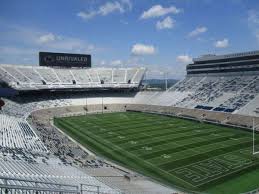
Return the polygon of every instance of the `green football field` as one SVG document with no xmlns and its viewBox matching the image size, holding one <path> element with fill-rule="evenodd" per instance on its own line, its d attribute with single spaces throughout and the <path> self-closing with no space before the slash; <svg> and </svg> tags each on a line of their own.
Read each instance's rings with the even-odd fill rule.
<svg viewBox="0 0 259 194">
<path fill-rule="evenodd" d="M 65 118 L 55 118 L 54 123 L 63 131 L 86 147 L 99 155 L 154 179 L 165 184 L 186 189 L 190 191 L 202 191 L 208 193 L 239 193 L 259 188 L 259 155 L 252 155 L 252 133 L 247 131 L 183 119 L 147 113 L 129 112 L 124 113 L 88 114 L 90 115 Z M 259 141 L 259 133 L 256 137 Z"/>
</svg>

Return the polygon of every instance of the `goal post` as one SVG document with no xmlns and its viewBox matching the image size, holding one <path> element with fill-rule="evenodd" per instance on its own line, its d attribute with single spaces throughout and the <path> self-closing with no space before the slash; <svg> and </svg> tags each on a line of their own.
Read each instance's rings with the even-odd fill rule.
<svg viewBox="0 0 259 194">
<path fill-rule="evenodd" d="M 256 125 L 254 117 L 252 123 L 253 137 L 253 155 L 258 154 L 259 154 L 259 146 L 258 148 L 256 144 L 256 140 L 255 135 L 256 131 L 259 131 L 259 124 Z"/>
</svg>

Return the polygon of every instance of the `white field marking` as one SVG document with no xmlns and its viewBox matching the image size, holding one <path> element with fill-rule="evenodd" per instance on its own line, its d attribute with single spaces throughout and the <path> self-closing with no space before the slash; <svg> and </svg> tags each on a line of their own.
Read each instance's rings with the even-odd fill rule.
<svg viewBox="0 0 259 194">
<path fill-rule="evenodd" d="M 179 136 L 182 137 L 188 137 L 193 135 L 196 133 L 191 133 L 194 131 L 189 131 L 182 133 L 170 134 L 164 135 L 166 134 L 160 134 L 163 136 L 157 137 L 152 137 L 153 140 L 160 140 L 165 136 L 171 135 L 169 136 L 184 134 L 188 134 L 185 136 Z M 149 136 L 153 136 L 151 135 L 147 135 L 146 132 L 142 132 L 137 134 L 143 134 L 143 135 L 148 137 Z M 219 131 L 217 129 L 210 129 L 211 132 Z M 204 133 L 210 132 L 208 131 L 204 131 Z M 181 132 L 180 130 L 176 132 Z M 168 132 L 170 132 L 169 130 Z M 178 138 L 177 136 L 176 138 Z M 155 142 L 157 141 L 153 141 Z M 192 134 L 189 134 L 190 133 Z"/>
<path fill-rule="evenodd" d="M 170 145 L 173 144 L 177 146 L 178 147 L 174 147 L 177 148 L 183 146 L 183 147 L 189 145 L 193 143 L 199 143 L 205 141 L 206 141 L 206 140 L 199 137 L 197 137 L 197 139 L 201 139 L 203 141 L 192 141 L 185 144 L 181 144 L 181 142 L 180 141 L 165 143 L 167 144 L 163 144 L 161 145 L 167 146 L 169 143 Z M 150 152 L 153 153 L 159 151 L 165 151 L 169 149 L 160 149 L 156 150 L 156 148 L 154 152 Z M 152 147 L 155 148 L 159 147 L 157 146 L 162 146 L 160 145 Z M 143 155 L 142 153 L 140 156 Z"/>
<path fill-rule="evenodd" d="M 193 143 L 200 143 L 204 141 L 212 140 L 216 140 L 214 139 L 208 139 L 200 137 L 196 137 L 196 138 L 192 140 L 200 139 L 202 141 L 193 141 L 189 143 L 183 144 L 181 144 L 181 142 L 182 140 L 174 142 L 170 142 L 165 144 L 161 144 L 164 145 L 166 146 L 168 144 L 174 144 L 178 146 L 180 145 L 181 146 L 187 146 Z M 229 137 L 227 136 L 232 136 L 232 133 L 230 133 L 224 132 L 226 133 L 222 133 L 226 135 L 222 136 L 224 135 L 218 135 L 216 136 Z M 164 151 L 162 150 L 166 151 L 168 149 L 160 149 L 156 150 L 157 146 L 152 147 L 154 148 L 154 152 L 150 152 L 153 153 L 157 151 Z M 141 157 L 143 154 L 137 154 Z M 160 146 L 162 145 L 157 145 Z M 178 143 L 176 142 L 180 142 Z"/>
<path fill-rule="evenodd" d="M 137 141 L 129 141 L 129 143 L 133 144 L 133 145 L 137 144 Z"/>
<path fill-rule="evenodd" d="M 149 147 L 145 146 L 141 148 L 147 151 L 153 150 L 152 149 L 152 147 Z"/>
<path fill-rule="evenodd" d="M 165 133 L 166 131 L 171 132 L 171 128 L 165 128 Z M 154 127 L 156 128 L 153 129 L 160 129 L 158 128 Z M 199 129 L 201 127 L 196 127 Z M 217 129 L 215 129 L 213 130 L 217 131 Z M 144 131 L 141 133 L 145 133 L 145 131 Z M 179 132 L 181 131 L 179 130 L 178 130 Z M 141 134 L 140 132 L 139 134 Z M 121 126 L 120 125 L 120 127 L 121 127 Z M 188 132 L 189 132 L 189 131 L 188 130 Z M 187 132 L 186 131 L 186 133 L 187 133 Z M 124 135 L 125 135 L 125 134 L 124 133 Z M 154 138 L 153 137 L 153 139 L 154 139 Z M 112 140 L 112 139 L 111 138 L 111 140 Z"/>
<path fill-rule="evenodd" d="M 181 146 L 185 146 L 191 144 L 191 142 L 187 144 L 183 144 L 175 142 L 169 142 L 164 145 L 171 143 L 169 144 L 173 144 L 177 146 L 177 147 Z M 142 144 L 138 144 L 138 146 L 144 145 L 148 143 L 140 143 Z M 140 146 L 138 149 L 134 149 L 133 152 L 138 150 L 142 148 Z M 168 150 L 166 149 L 158 149 L 157 151 Z M 206 141 L 207 140 L 199 137 L 196 138 L 204 139 L 202 140 Z M 150 143 L 156 143 L 157 141 L 153 142 Z M 162 138 L 157 139 L 160 140 L 162 139 L 163 140 Z M 155 145 L 154 149 L 156 147 Z M 170 140 L 169 138 L 168 141 Z M 142 155 L 141 153 L 140 156 Z M 188 135 L 187 137 L 189 137 Z M 125 147 L 124 145 L 123 147 Z"/>
<path fill-rule="evenodd" d="M 163 140 L 165 135 L 158 137 L 151 138 L 154 140 L 156 140 L 149 143 L 151 143 L 160 142 L 158 141 Z M 184 137 L 189 137 L 195 134 L 188 134 L 190 135 L 180 136 L 181 138 Z M 147 144 L 146 141 L 140 144 L 139 145 L 139 146 Z M 185 133 L 181 133 L 181 134 L 185 134 L 190 132 L 192 131 L 189 131 Z M 176 134 L 172 134 L 170 135 L 169 133 L 170 137 L 171 135 L 178 135 Z M 167 139 L 168 141 L 171 139 Z M 198 137 L 201 138 L 203 137 Z M 174 140 L 173 138 L 172 141 Z M 205 131 L 204 133 L 206 133 Z M 178 138 L 177 136 L 176 138 Z M 177 145 L 179 145 L 178 143 Z"/>
<path fill-rule="evenodd" d="M 150 137 L 151 135 L 152 139 L 154 139 L 159 138 L 157 137 L 152 137 L 152 134 L 148 135 L 148 134 L 145 133 L 147 132 L 142 132 L 137 134 L 142 134 L 141 138 L 144 137 Z M 137 136 L 133 134 L 130 134 L 128 137 L 126 133 L 127 140 L 128 139 L 133 139 L 130 137 L 134 137 L 133 138 Z M 113 136 L 112 138 L 109 138 L 111 141 L 116 140 Z M 164 131 L 167 132 L 171 132 L 169 130 L 167 131 L 167 129 Z M 112 143 L 117 143 L 117 141 L 116 141 Z M 124 142 L 121 143 L 124 144 Z M 125 135 L 124 133 L 123 135 Z M 153 135 L 155 135 L 154 133 Z"/>
<path fill-rule="evenodd" d="M 119 135 L 118 138 L 120 139 L 124 139 L 126 137 L 122 136 Z"/>
<path fill-rule="evenodd" d="M 168 175 L 171 176 L 175 177 L 177 179 L 181 180 L 181 181 L 186 183 L 188 185 L 193 186 L 192 184 L 172 174 L 171 174 L 164 170 L 160 168 L 146 160 L 141 159 L 141 158 L 136 155 L 135 155 L 130 152 L 129 152 L 126 150 L 112 143 L 111 144 L 115 147 L 117 148 L 114 150 L 120 150 L 126 152 L 134 157 L 135 157 L 144 162 L 159 169 L 159 170 Z M 99 137 L 98 135 L 94 134 L 93 133 L 89 131 L 90 134 L 95 136 Z M 105 142 L 110 143 L 110 142 L 104 139 L 102 140 Z M 76 126 L 80 128 L 81 128 L 81 127 L 75 124 L 74 125 Z"/>
<path fill-rule="evenodd" d="M 134 157 L 135 157 L 142 161 L 147 163 L 152 166 L 154 166 L 164 173 L 170 176 L 172 176 L 176 178 L 177 179 L 182 180 L 180 181 L 184 182 L 189 185 L 193 186 L 192 184 L 172 174 L 171 174 L 164 170 L 155 166 L 155 165 L 146 160 L 141 159 L 141 158 L 136 155 L 131 153 L 132 152 L 129 152 L 126 150 L 112 143 L 113 146 L 117 148 L 114 150 L 120 150 L 126 152 Z M 95 136 L 99 136 L 98 137 L 100 136 L 96 135 L 89 131 L 89 133 L 90 133 Z M 103 139 L 104 142 L 111 143 L 107 141 L 108 140 Z M 78 124 L 77 127 L 79 127 Z"/>
<path fill-rule="evenodd" d="M 193 186 L 198 187 L 206 183 L 212 182 L 213 181 L 217 179 L 219 179 L 226 176 L 234 173 L 239 171 L 243 169 L 247 169 L 246 168 L 256 165 L 253 163 L 252 164 L 247 166 L 243 168 L 240 168 L 236 170 L 232 170 L 232 171 L 221 176 L 216 177 L 211 179 L 208 179 L 210 180 L 203 183 L 197 185 L 193 185 Z"/>
<path fill-rule="evenodd" d="M 238 170 L 232 170 L 231 168 L 231 172 L 225 173 L 223 175 L 215 177 L 215 178 L 210 179 L 207 181 L 203 182 L 199 184 L 194 184 L 194 185 L 191 183 L 189 183 L 196 187 L 198 187 L 205 184 L 206 183 L 212 182 L 213 181 L 217 179 L 219 179 L 226 176 L 234 173 L 239 171 L 243 169 L 246 169 L 247 168 L 255 165 L 255 163 L 251 163 L 251 165 L 246 166 L 242 168 L 236 169 Z"/>
<path fill-rule="evenodd" d="M 240 140 L 237 138 L 230 138 L 228 139 L 235 140 Z"/>
<path fill-rule="evenodd" d="M 235 150 L 235 151 L 227 153 L 222 154 L 208 159 L 203 160 L 193 163 L 177 168 L 175 168 L 171 170 L 167 171 L 170 172 L 172 172 L 182 168 L 187 168 L 189 166 L 193 165 L 197 163 L 211 159 L 221 156 L 228 155 L 228 154 L 237 152 L 237 150 Z M 226 173 L 224 176 L 220 176 L 216 178 L 212 179 L 209 179 L 211 180 L 206 182 L 196 185 L 198 184 L 193 185 L 192 183 L 188 183 L 195 187 L 197 187 L 204 184 L 212 181 L 216 179 L 221 178 L 225 176 L 227 176 L 227 175 L 240 170 L 245 168 L 240 168 L 242 169 L 235 170 L 230 173 Z M 254 165 L 255 164 L 247 166 L 245 167 L 247 168 Z M 248 149 L 242 149 L 240 150 L 244 150 L 244 151 Z"/>
<path fill-rule="evenodd" d="M 158 141 L 163 140 L 163 137 L 167 135 L 163 135 L 159 137 L 152 137 L 152 135 L 149 135 L 145 133 L 140 133 L 138 134 L 142 134 L 147 137 L 151 137 L 151 139 L 155 140 L 159 140 L 157 141 L 149 142 L 151 143 L 160 142 Z M 140 145 L 145 145 L 146 143 L 142 142 L 144 143 L 138 145 L 142 146 Z M 171 135 L 173 135 L 172 133 Z M 184 135 L 183 137 L 185 137 Z"/>
<path fill-rule="evenodd" d="M 157 165 L 154 164 L 155 166 L 159 166 L 165 164 L 169 162 L 173 162 L 178 160 L 171 160 L 173 161 L 169 161 L 161 163 Z M 180 160 L 185 159 L 191 157 L 189 156 L 187 157 L 180 158 L 182 159 Z M 209 151 L 203 152 L 201 153 L 206 153 L 211 151 L 212 150 L 207 150 Z M 200 154 L 195 154 L 193 155 L 192 156 L 192 157 L 198 155 Z M 159 158 L 157 157 L 152 158 L 147 160 L 151 160 L 155 158 Z M 245 142 L 241 142 L 244 143 L 249 142 L 251 141 L 243 141 Z M 222 147 L 220 148 L 225 148 L 230 146 L 225 146 L 227 147 Z M 233 145 L 237 145 L 239 144 L 235 144 Z M 215 149 L 216 150 L 219 148 Z M 211 145 L 213 145 L 212 143 Z M 188 148 L 187 150 L 189 150 Z"/>
<path fill-rule="evenodd" d="M 249 149 L 247 148 L 239 150 L 235 150 L 231 152 L 225 153 L 215 156 L 209 158 L 199 161 L 189 164 L 176 168 L 173 169 L 168 172 L 172 171 L 176 171 L 175 170 L 190 166 L 201 162 L 204 161 L 211 159 L 212 159 L 226 155 L 235 153 L 236 152 L 245 151 Z"/>
<path fill-rule="evenodd" d="M 120 122 L 117 123 L 106 120 L 105 122 L 110 123 L 108 124 L 112 124 L 117 127 L 121 127 Z M 97 120 L 102 120 L 100 118 L 96 117 L 94 118 Z M 137 123 L 135 122 L 133 123 L 140 124 L 138 121 Z M 139 121 L 142 121 L 142 119 L 139 119 Z M 151 121 L 153 121 L 152 119 Z M 156 122 L 156 121 L 155 120 L 155 122 Z M 169 121 L 168 120 L 168 122 L 169 122 Z"/>
<path fill-rule="evenodd" d="M 163 155 L 160 156 L 166 159 L 169 158 L 171 158 L 171 156 L 167 154 L 163 154 Z"/>
<path fill-rule="evenodd" d="M 121 128 L 121 125 L 114 124 L 113 122 L 108 122 L 111 123 L 115 126 L 119 128 Z M 170 131 L 169 132 L 170 128 L 166 128 L 164 129 L 168 130 L 169 133 Z M 155 127 L 154 129 L 160 129 L 156 127 Z M 118 131 L 117 129 L 116 131 Z M 126 129 L 127 129 L 127 128 L 126 127 Z M 124 133 L 124 135 L 125 135 L 125 134 Z"/>
</svg>

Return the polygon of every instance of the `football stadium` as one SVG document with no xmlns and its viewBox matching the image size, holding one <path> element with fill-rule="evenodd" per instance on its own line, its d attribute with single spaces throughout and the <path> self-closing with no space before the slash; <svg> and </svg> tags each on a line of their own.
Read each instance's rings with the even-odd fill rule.
<svg viewBox="0 0 259 194">
<path fill-rule="evenodd" d="M 0 194 L 259 194 L 259 0 L 90 0 L 56 1 L 50 0 L 0 0 Z"/>
<path fill-rule="evenodd" d="M 193 59 L 193 63 L 186 66 L 186 77 L 165 91 L 145 90 L 142 83 L 147 69 L 142 67 L 100 68 L 91 66 L 91 56 L 60 53 L 40 53 L 40 65 L 30 66 L 0 64 L 1 93 L 0 136 L 0 183 L 1 193 L 94 193 L 111 194 L 144 193 L 148 194 L 163 193 L 255 193 L 259 191 L 259 136 L 257 132 L 259 124 L 259 51 L 219 55 L 206 55 Z"/>
</svg>

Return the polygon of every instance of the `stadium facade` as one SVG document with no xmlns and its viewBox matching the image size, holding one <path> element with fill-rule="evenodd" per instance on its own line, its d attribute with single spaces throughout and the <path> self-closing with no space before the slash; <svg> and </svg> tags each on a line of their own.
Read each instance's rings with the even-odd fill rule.
<svg viewBox="0 0 259 194">
<path fill-rule="evenodd" d="M 251 52 L 247 52 L 239 53 L 224 55 L 206 55 L 199 58 L 195 58 L 193 64 L 189 64 L 186 69 L 187 69 L 187 75 L 212 74 L 226 74 L 226 73 L 230 75 L 234 73 L 242 74 L 242 73 L 246 74 L 247 73 L 255 74 L 258 73 L 259 69 L 258 62 L 259 64 L 259 51 L 255 51 Z"/>
<path fill-rule="evenodd" d="M 137 111 L 148 112 L 170 115 L 223 125 L 236 126 L 248 129 L 252 129 L 251 117 L 259 123 L 259 51 L 224 55 L 208 55 L 194 59 L 194 63 L 186 66 L 187 76 L 166 91 L 140 91 L 142 82 L 146 69 L 141 67 L 137 68 L 72 68 L 12 65 L 0 64 L 0 85 L 18 92 L 14 95 L 2 98 L 6 104 L 2 107 L 0 118 L 1 129 L 0 138 L 0 174 L 1 188 L 7 188 L 6 180 L 12 180 L 11 188 L 22 190 L 23 186 L 28 187 L 32 181 L 46 183 L 43 190 L 53 191 L 58 188 L 62 188 L 67 191 L 66 185 L 75 187 L 75 192 L 84 183 L 86 190 L 98 193 L 130 193 L 138 191 L 149 193 L 170 193 L 180 191 L 176 188 L 168 188 L 153 182 L 147 187 L 142 184 L 131 184 L 121 179 L 119 183 L 112 179 L 116 174 L 122 177 L 134 177 L 135 173 L 130 170 L 92 156 L 75 142 L 68 138 L 53 125 L 53 117 L 90 114 L 88 113 Z M 109 179 L 93 177 L 105 177 L 100 171 L 110 175 Z M 95 168 L 95 172 L 90 169 Z"/>
</svg>

